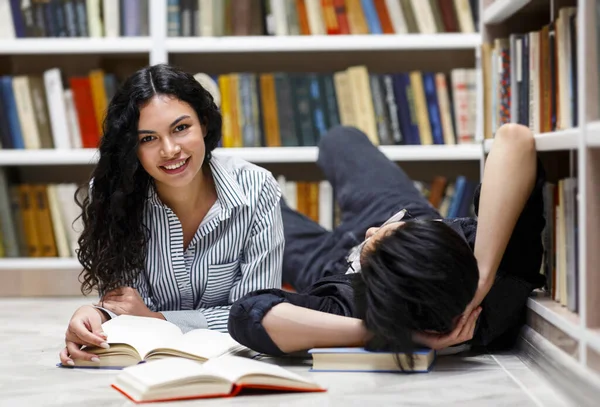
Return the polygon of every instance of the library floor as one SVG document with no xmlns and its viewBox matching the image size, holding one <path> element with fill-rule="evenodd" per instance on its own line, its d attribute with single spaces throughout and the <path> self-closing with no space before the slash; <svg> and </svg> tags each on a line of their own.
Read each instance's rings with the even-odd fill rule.
<svg viewBox="0 0 600 407">
<path fill-rule="evenodd" d="M 251 395 L 234 398 L 159 403 L 161 407 L 202 405 L 219 406 L 309 406 L 413 406 L 436 405 L 487 406 L 566 406 L 570 405 L 540 376 L 526 366 L 515 354 L 482 354 L 439 357 L 434 370 L 427 374 L 309 373 L 310 360 L 279 361 L 292 371 L 309 376 L 328 389 L 326 393 Z M 73 311 L 81 304 L 90 303 L 89 299 L 0 299 L 0 341 L 3 351 L 0 355 L 0 406 L 129 406 L 134 404 L 108 386 L 118 371 L 97 371 L 62 369 L 56 367 L 66 325 Z"/>
</svg>

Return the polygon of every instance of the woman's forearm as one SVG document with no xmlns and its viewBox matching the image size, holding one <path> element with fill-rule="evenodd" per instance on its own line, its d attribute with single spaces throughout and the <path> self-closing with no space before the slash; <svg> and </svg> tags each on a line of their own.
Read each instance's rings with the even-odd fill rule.
<svg viewBox="0 0 600 407">
<path fill-rule="evenodd" d="M 536 175 L 536 156 L 535 141 L 531 132 L 527 127 L 510 123 L 501 127 L 496 133 L 493 146 L 486 161 L 481 190 L 479 205 L 477 233 L 474 254 L 477 260 L 480 272 L 480 279 L 493 280 L 516 223 L 533 189 Z"/>
<path fill-rule="evenodd" d="M 263 326 L 273 341 L 281 351 L 288 353 L 320 347 L 364 347 L 369 335 L 361 320 L 322 312 L 300 307 L 287 303 L 281 303 L 272 308 L 264 317 L 262 322 Z"/>
</svg>

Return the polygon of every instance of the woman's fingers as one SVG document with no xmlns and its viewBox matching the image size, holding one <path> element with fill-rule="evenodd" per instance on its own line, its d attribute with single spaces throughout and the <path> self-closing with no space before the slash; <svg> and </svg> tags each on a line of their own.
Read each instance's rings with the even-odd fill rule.
<svg viewBox="0 0 600 407">
<path fill-rule="evenodd" d="M 74 364 L 73 360 L 69 357 L 69 353 L 68 352 L 67 347 L 66 347 L 62 349 L 59 355 L 60 360 L 62 365 L 67 366 L 73 366 Z"/>
<path fill-rule="evenodd" d="M 66 341 L 66 350 L 68 351 L 69 357 L 73 360 L 86 360 L 94 362 L 98 362 L 99 360 L 98 356 L 94 354 L 86 352 L 80 349 L 80 345 L 70 341 Z"/>
<path fill-rule="evenodd" d="M 68 329 L 67 335 L 67 339 L 78 343 L 82 345 L 95 346 L 104 348 L 108 348 L 109 346 L 106 341 L 106 338 L 92 332 L 88 329 L 83 321 L 72 321 Z"/>
</svg>

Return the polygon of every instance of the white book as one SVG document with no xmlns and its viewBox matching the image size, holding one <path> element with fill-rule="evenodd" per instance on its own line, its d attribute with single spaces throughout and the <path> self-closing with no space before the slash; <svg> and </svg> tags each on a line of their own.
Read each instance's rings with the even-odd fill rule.
<svg viewBox="0 0 600 407">
<path fill-rule="evenodd" d="M 325 180 L 319 183 L 319 224 L 327 230 L 331 231 L 333 228 L 333 214 L 334 204 L 333 193 L 333 189 L 329 181 Z"/>
<path fill-rule="evenodd" d="M 89 37 L 94 38 L 103 37 L 103 25 L 100 16 L 101 15 L 100 8 L 101 4 L 100 0 L 87 0 L 86 5 L 87 19 L 88 33 Z"/>
<path fill-rule="evenodd" d="M 10 0 L 0 0 L 0 39 L 14 39 L 16 36 L 15 30 L 12 18 L 11 8 L 10 4 Z"/>
<path fill-rule="evenodd" d="M 385 2 L 394 30 L 395 34 L 404 34 L 408 33 L 408 29 L 402 8 L 400 4 L 400 0 L 386 0 Z"/>
<path fill-rule="evenodd" d="M 56 185 L 57 194 L 60 205 L 61 214 L 71 254 L 72 257 L 76 257 L 76 251 L 79 247 L 78 240 L 83 230 L 83 224 L 80 217 L 81 211 L 74 198 L 75 193 L 77 189 L 77 185 L 70 183 L 64 183 Z"/>
<path fill-rule="evenodd" d="M 474 33 L 476 30 L 473 19 L 472 11 L 470 5 L 469 0 L 454 0 L 456 14 L 461 32 L 466 33 Z"/>
<path fill-rule="evenodd" d="M 47 104 L 49 111 L 54 147 L 57 149 L 70 149 L 72 146 L 69 137 L 69 131 L 66 108 L 64 98 L 64 88 L 62 83 L 61 72 L 57 67 L 44 72 L 44 82 L 46 93 Z"/>
<path fill-rule="evenodd" d="M 529 127 L 534 134 L 538 134 L 541 132 L 540 123 L 540 108 L 541 90 L 539 85 L 540 65 L 540 39 L 539 32 L 532 32 L 529 34 L 530 54 L 529 65 L 530 69 L 529 82 Z"/>
<path fill-rule="evenodd" d="M 273 22 L 274 30 L 274 34 L 277 36 L 284 36 L 289 35 L 289 30 L 287 18 L 286 8 L 288 4 L 286 2 L 279 0 L 270 0 L 271 11 L 272 15 L 271 17 Z"/>
<path fill-rule="evenodd" d="M 57 246 L 58 256 L 62 258 L 66 258 L 71 257 L 70 245 L 65 228 L 65 224 L 60 207 L 61 206 L 58 189 L 56 184 L 49 184 L 47 187 L 48 204 L 52 222 L 56 246 Z"/>
<path fill-rule="evenodd" d="M 199 7 L 200 5 L 200 19 L 201 23 L 200 30 L 200 35 L 204 37 L 209 37 L 214 35 L 213 20 L 213 4 L 212 0 L 200 0 Z"/>
<path fill-rule="evenodd" d="M 82 143 L 81 134 L 77 112 L 76 107 L 74 102 L 73 93 L 71 89 L 66 89 L 64 92 L 64 100 L 66 112 L 66 117 L 68 125 L 68 138 L 71 148 L 75 149 L 82 148 Z"/>
<path fill-rule="evenodd" d="M 437 33 L 437 29 L 431 6 L 428 0 L 412 0 L 411 2 L 414 13 L 419 31 L 422 34 L 433 34 Z"/>
<path fill-rule="evenodd" d="M 446 76 L 444 73 L 440 72 L 435 74 L 436 89 L 443 132 L 444 144 L 449 145 L 456 144 L 456 138 L 452 118 L 452 111 L 450 101 Z"/>
<path fill-rule="evenodd" d="M 120 37 L 120 7 L 119 0 L 103 0 L 103 17 L 104 33 L 105 37 Z"/>
<path fill-rule="evenodd" d="M 286 201 L 289 207 L 294 210 L 297 210 L 298 205 L 297 202 L 297 182 L 295 181 L 286 181 L 285 188 L 285 193 L 284 191 Z"/>
<path fill-rule="evenodd" d="M 39 133 L 39 131 L 37 127 L 31 94 L 29 79 L 27 76 L 15 76 L 12 81 L 14 96 L 17 107 L 18 116 L 21 127 L 24 144 L 26 149 L 41 149 L 41 143 Z"/>
<path fill-rule="evenodd" d="M 320 0 L 305 0 L 306 5 L 308 22 L 311 35 L 326 35 L 326 30 L 324 18 Z"/>
</svg>

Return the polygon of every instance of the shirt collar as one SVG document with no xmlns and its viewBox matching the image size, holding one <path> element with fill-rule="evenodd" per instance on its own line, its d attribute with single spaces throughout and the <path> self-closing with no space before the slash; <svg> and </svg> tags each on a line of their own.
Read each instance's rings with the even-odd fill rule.
<svg viewBox="0 0 600 407">
<path fill-rule="evenodd" d="M 230 212 L 233 208 L 248 204 L 248 200 L 246 195 L 237 181 L 226 167 L 227 162 L 221 162 L 222 159 L 213 155 L 209 163 L 214 178 L 216 189 L 218 199 L 225 211 Z M 160 207 L 165 207 L 158 195 L 154 183 L 151 182 L 148 192 L 147 199 L 150 204 Z"/>
</svg>

